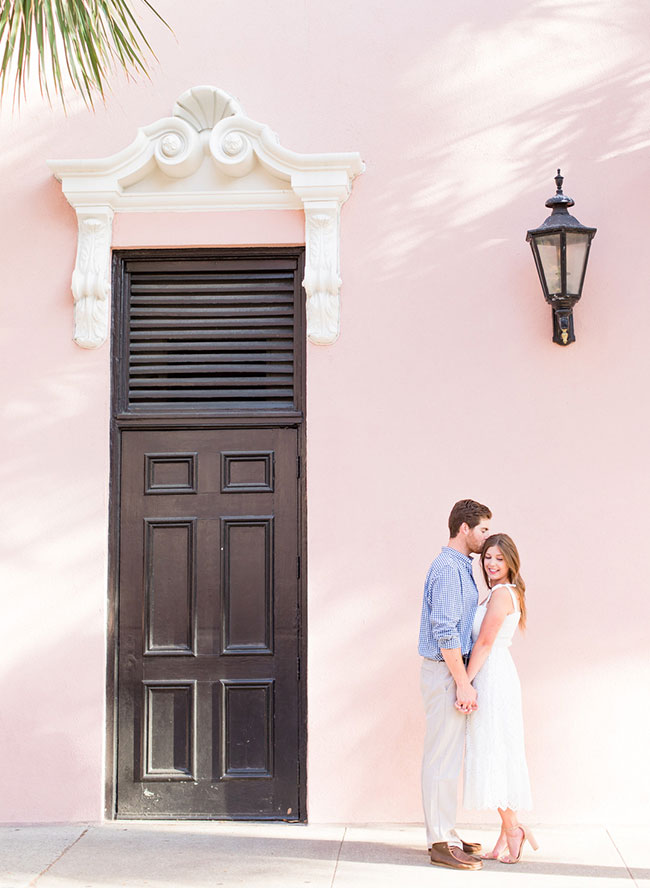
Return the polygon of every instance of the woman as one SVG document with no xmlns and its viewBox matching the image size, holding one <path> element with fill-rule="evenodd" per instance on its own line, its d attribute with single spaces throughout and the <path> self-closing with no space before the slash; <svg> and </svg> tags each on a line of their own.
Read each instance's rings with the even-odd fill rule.
<svg viewBox="0 0 650 888">
<path fill-rule="evenodd" d="M 531 809 L 532 802 L 525 754 L 520 682 L 509 648 L 518 624 L 523 630 L 526 620 L 525 584 L 519 572 L 521 558 L 512 539 L 507 534 L 494 534 L 485 541 L 480 560 L 484 576 L 490 590 L 488 596 L 476 610 L 472 631 L 473 647 L 467 670 L 468 676 L 478 693 L 478 710 L 467 717 L 463 805 L 469 809 L 497 809 L 502 821 L 501 831 L 493 851 L 481 856 L 509 864 L 518 863 L 526 840 L 537 850 L 537 845 L 530 831 L 518 823 L 517 812 L 520 808 Z"/>
</svg>

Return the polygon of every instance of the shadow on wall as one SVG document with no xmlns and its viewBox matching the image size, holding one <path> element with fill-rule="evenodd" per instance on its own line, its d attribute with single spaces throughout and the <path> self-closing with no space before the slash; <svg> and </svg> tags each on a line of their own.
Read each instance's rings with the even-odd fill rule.
<svg viewBox="0 0 650 888">
<path fill-rule="evenodd" d="M 394 153 L 401 158 L 400 169 L 387 173 L 370 162 L 368 172 L 356 185 L 373 209 L 372 217 L 384 221 L 388 230 L 371 243 L 363 261 L 376 268 L 380 278 L 427 279 L 437 294 L 448 285 L 456 292 L 477 286 L 489 299 L 490 280 L 484 272 L 492 270 L 490 256 L 504 241 L 519 246 L 519 269 L 524 268 L 526 290 L 537 298 L 537 283 L 525 238 L 526 229 L 538 225 L 548 214 L 543 202 L 554 193 L 553 175 L 559 165 L 566 177 L 565 191 L 576 198 L 576 215 L 586 224 L 603 225 L 602 208 L 596 219 L 597 209 L 614 205 L 629 177 L 629 155 L 644 151 L 644 161 L 650 151 L 647 97 L 650 84 L 650 63 L 632 65 L 621 62 L 620 70 L 519 112 L 507 111 L 479 127 L 469 120 L 453 123 L 458 137 L 448 142 L 450 111 L 432 106 L 425 111 L 433 124 L 418 138 L 410 139 Z M 455 107 L 476 107 L 470 94 L 447 100 Z M 401 130 L 417 132 L 417 108 L 413 108 L 413 121 L 401 121 Z M 469 263 L 461 268 L 448 260 L 460 252 Z M 373 173 L 387 177 L 381 189 L 372 187 Z M 421 263 L 423 251 L 429 251 L 429 262 Z M 408 299 L 408 290 L 402 290 L 402 299 Z M 352 213 L 355 208 L 352 202 L 346 212 Z M 592 290 L 598 281 L 590 280 Z"/>
<path fill-rule="evenodd" d="M 536 1 L 522 4 L 501 4 L 483 16 L 477 4 L 464 4 L 443 16 L 426 52 L 415 27 L 410 37 L 412 64 L 396 74 L 393 97 L 375 100 L 398 111 L 381 118 L 381 128 L 360 146 L 369 168 L 355 185 L 355 197 L 345 209 L 348 219 L 362 212 L 378 222 L 362 258 L 346 257 L 345 284 L 352 291 L 348 263 L 360 261 L 379 284 L 372 304 L 392 316 L 391 336 L 422 337 L 439 321 L 439 312 L 414 316 L 413 298 L 425 288 L 450 321 L 444 332 L 453 337 L 466 322 L 470 339 L 480 330 L 497 331 L 486 307 L 501 315 L 511 313 L 522 331 L 547 328 L 549 311 L 541 298 L 525 233 L 546 218 L 544 202 L 553 192 L 556 167 L 564 169 L 566 192 L 576 199 L 579 220 L 602 228 L 615 222 L 615 206 L 625 194 L 632 199 L 643 182 L 630 163 L 631 155 L 648 156 L 650 117 L 647 99 L 650 76 L 646 45 L 638 37 L 641 19 L 631 3 L 622 4 L 615 22 L 602 3 Z M 619 283 L 607 278 L 605 262 L 596 247 L 586 285 L 591 298 L 601 298 Z M 621 266 L 633 265 L 639 242 L 629 229 L 614 235 Z M 407 365 L 419 354 L 417 347 L 404 357 Z M 361 118 L 359 139 L 366 135 Z M 486 306 L 479 309 L 477 294 Z M 601 274 L 592 271 L 601 262 Z"/>
</svg>

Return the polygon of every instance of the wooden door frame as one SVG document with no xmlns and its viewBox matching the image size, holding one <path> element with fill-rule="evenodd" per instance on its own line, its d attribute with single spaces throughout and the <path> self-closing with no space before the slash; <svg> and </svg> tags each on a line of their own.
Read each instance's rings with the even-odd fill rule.
<svg viewBox="0 0 650 888">
<path fill-rule="evenodd" d="M 305 342 L 305 295 L 302 287 L 295 318 L 295 334 L 299 347 L 299 358 L 294 376 L 298 409 L 262 412 L 244 416 L 223 410 L 218 413 L 201 413 L 185 416 L 148 416 L 120 414 L 115 410 L 121 391 L 122 379 L 119 368 L 124 341 L 120 336 L 126 296 L 122 270 L 126 259 L 194 258 L 247 256 L 252 257 L 295 255 L 298 260 L 298 279 L 303 280 L 305 246 L 269 247 L 141 249 L 115 250 L 112 261 L 111 384 L 109 515 L 106 689 L 106 726 L 104 816 L 106 820 L 117 820 L 117 700 L 120 522 L 121 491 L 120 487 L 121 435 L 124 430 L 209 430 L 255 428 L 292 428 L 297 430 L 300 471 L 298 478 L 298 549 L 301 567 L 298 582 L 299 632 L 298 717 L 298 762 L 299 822 L 306 822 L 307 772 L 307 533 L 305 405 L 306 401 Z M 214 818 L 224 820 L 223 814 Z"/>
</svg>

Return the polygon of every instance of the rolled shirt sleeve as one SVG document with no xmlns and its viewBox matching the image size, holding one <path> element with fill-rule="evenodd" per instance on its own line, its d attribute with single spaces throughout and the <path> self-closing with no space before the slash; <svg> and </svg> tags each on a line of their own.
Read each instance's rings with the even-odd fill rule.
<svg viewBox="0 0 650 888">
<path fill-rule="evenodd" d="M 461 647 L 460 631 L 460 623 L 462 615 L 462 592 L 460 575 L 458 569 L 450 565 L 445 567 L 429 582 L 427 592 L 430 596 L 431 610 L 431 631 L 432 637 L 441 649 L 452 649 Z"/>
<path fill-rule="evenodd" d="M 443 659 L 441 650 L 458 648 L 466 655 L 472 648 L 472 625 L 478 601 L 478 592 L 472 571 L 472 562 L 469 557 L 449 547 L 444 547 L 431 564 L 424 584 L 418 650 L 421 655 L 427 658 L 437 660 Z"/>
</svg>

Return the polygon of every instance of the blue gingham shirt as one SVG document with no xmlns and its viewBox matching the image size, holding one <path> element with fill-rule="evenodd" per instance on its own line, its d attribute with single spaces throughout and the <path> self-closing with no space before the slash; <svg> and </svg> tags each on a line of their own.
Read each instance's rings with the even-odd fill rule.
<svg viewBox="0 0 650 888">
<path fill-rule="evenodd" d="M 472 646 L 471 634 L 474 617 L 478 602 L 478 590 L 472 574 L 472 559 L 449 547 L 444 547 L 431 565 L 425 581 L 418 649 L 421 656 L 435 660 L 442 660 L 441 648 L 448 649 L 460 648 L 462 654 L 468 654 Z"/>
</svg>

